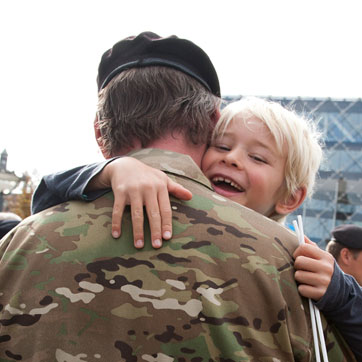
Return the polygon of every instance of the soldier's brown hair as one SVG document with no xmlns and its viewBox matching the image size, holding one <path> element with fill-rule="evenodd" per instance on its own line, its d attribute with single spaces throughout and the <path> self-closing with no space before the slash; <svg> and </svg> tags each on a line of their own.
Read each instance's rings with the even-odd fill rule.
<svg viewBox="0 0 362 362">
<path fill-rule="evenodd" d="M 176 131 L 182 132 L 187 140 L 193 144 L 200 144 L 208 142 L 213 129 L 215 112 L 219 108 L 220 99 L 215 96 L 196 80 L 189 76 L 172 68 L 160 66 L 152 66 L 141 68 L 135 68 L 124 71 L 114 78 L 99 95 L 98 110 L 98 123 L 101 135 L 101 141 L 106 151 L 110 156 L 115 155 L 122 149 L 131 148 L 136 140 L 140 142 L 143 148 L 148 146 L 150 142 L 161 138 L 166 135 Z"/>
</svg>

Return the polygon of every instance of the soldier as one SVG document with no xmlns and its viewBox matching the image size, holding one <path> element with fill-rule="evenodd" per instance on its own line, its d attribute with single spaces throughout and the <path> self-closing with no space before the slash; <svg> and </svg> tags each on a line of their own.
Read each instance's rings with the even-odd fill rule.
<svg viewBox="0 0 362 362">
<path fill-rule="evenodd" d="M 346 273 L 352 275 L 362 287 L 362 228 L 356 225 L 348 224 L 340 225 L 333 229 L 331 233 L 333 238 L 328 243 L 326 249 L 330 254 L 332 254 L 342 270 Z"/>
<path fill-rule="evenodd" d="M 125 212 L 121 238 L 115 241 L 110 235 L 113 194 L 109 193 L 90 203 L 71 201 L 46 210 L 27 219 L 12 231 L 1 243 L 0 286 L 2 359 L 49 361 L 139 361 L 259 361 L 313 361 L 314 355 L 308 304 L 298 293 L 295 281 L 292 254 L 298 244 L 295 236 L 279 224 L 214 193 L 210 184 L 199 168 L 202 154 L 218 115 L 220 90 L 216 73 L 207 55 L 193 43 L 176 37 L 162 38 L 152 33 L 143 33 L 119 42 L 102 57 L 98 74 L 99 95 L 98 114 L 95 124 L 97 142 L 106 158 L 126 153 L 164 171 L 194 194 L 191 201 L 172 200 L 173 217 L 173 238 L 161 249 L 154 249 L 148 244 L 140 252 L 133 247 L 129 209 Z M 354 357 L 323 319 L 330 361 L 353 361 Z M 150 213 L 149 218 L 160 216 Z"/>
</svg>

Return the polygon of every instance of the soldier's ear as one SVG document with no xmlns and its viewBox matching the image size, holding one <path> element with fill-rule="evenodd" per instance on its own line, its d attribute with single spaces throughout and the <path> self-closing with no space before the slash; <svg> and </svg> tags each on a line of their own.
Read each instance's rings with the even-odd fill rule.
<svg viewBox="0 0 362 362">
<path fill-rule="evenodd" d="M 339 263 L 344 266 L 349 266 L 353 257 L 353 256 L 349 249 L 345 247 L 340 250 L 339 259 Z"/>
<path fill-rule="evenodd" d="M 306 189 L 305 187 L 301 187 L 292 195 L 285 199 L 284 198 L 277 202 L 275 209 L 276 212 L 281 215 L 285 215 L 289 214 L 298 208 L 303 202 L 306 196 Z"/>
<path fill-rule="evenodd" d="M 95 137 L 98 145 L 104 157 L 107 159 L 111 157 L 106 150 L 105 146 L 104 148 L 104 143 L 103 139 L 99 125 L 98 118 L 98 116 L 97 113 L 94 122 L 94 127 Z"/>
<path fill-rule="evenodd" d="M 217 107 L 211 116 L 211 119 L 213 123 L 214 128 L 215 127 L 221 115 L 219 107 L 218 109 Z"/>
</svg>

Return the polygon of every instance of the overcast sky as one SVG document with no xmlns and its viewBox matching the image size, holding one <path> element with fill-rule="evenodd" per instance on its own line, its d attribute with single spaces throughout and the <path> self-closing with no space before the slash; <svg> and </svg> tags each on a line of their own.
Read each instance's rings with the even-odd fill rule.
<svg viewBox="0 0 362 362">
<path fill-rule="evenodd" d="M 1 54 L 0 58 L 1 104 L 0 153 L 5 147 L 9 155 L 7 168 L 20 174 L 25 171 L 31 173 L 36 169 L 41 175 L 101 159 L 93 134 L 93 123 L 96 106 L 96 77 L 101 54 L 121 38 L 149 30 L 164 36 L 175 34 L 193 41 L 208 53 L 219 75 L 222 95 L 299 96 L 305 97 L 360 98 L 362 93 L 361 16 L 362 4 L 360 0 L 329 1 L 233 0 L 224 1 L 204 0 L 163 1 L 63 0 L 17 0 L 0 2 Z"/>
</svg>

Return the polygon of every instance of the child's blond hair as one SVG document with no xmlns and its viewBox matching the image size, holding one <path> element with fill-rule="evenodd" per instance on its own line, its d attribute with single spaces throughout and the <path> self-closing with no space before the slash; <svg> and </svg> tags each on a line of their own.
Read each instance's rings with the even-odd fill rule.
<svg viewBox="0 0 362 362">
<path fill-rule="evenodd" d="M 311 196 L 313 192 L 316 177 L 323 155 L 321 134 L 317 129 L 316 122 L 310 119 L 305 118 L 299 115 L 295 112 L 287 109 L 278 103 L 254 97 L 248 97 L 229 104 L 222 110 L 221 115 L 213 134 L 213 140 L 224 131 L 229 123 L 235 116 L 241 117 L 244 122 L 248 121 L 251 117 L 256 117 L 266 125 L 276 142 L 279 154 L 282 155 L 286 148 L 287 155 L 285 169 L 285 178 L 286 190 L 285 199 L 295 194 L 298 189 L 302 187 L 306 188 L 307 196 Z"/>
</svg>

